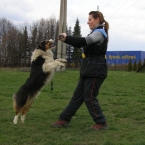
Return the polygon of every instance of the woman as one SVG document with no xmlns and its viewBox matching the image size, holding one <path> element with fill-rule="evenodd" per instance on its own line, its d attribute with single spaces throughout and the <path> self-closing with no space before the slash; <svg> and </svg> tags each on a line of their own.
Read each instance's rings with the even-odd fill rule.
<svg viewBox="0 0 145 145">
<path fill-rule="evenodd" d="M 59 38 L 59 40 L 75 47 L 83 47 L 84 49 L 85 58 L 82 64 L 80 72 L 80 79 L 77 86 L 75 91 L 74 92 L 73 96 L 68 105 L 62 112 L 59 117 L 59 120 L 52 124 L 51 126 L 54 127 L 65 127 L 69 126 L 69 123 L 71 119 L 82 104 L 84 101 L 85 103 L 87 108 L 95 123 L 91 128 L 97 130 L 102 130 L 107 129 L 107 125 L 105 116 L 103 114 L 97 98 L 101 84 L 103 83 L 107 76 L 107 66 L 105 56 L 107 49 L 108 37 L 108 33 L 109 25 L 107 21 L 106 22 L 102 13 L 98 11 L 92 11 L 89 13 L 88 22 L 89 28 L 92 30 L 90 34 L 86 37 L 79 37 L 67 36 L 65 32 L 60 35 L 64 37 Z"/>
</svg>

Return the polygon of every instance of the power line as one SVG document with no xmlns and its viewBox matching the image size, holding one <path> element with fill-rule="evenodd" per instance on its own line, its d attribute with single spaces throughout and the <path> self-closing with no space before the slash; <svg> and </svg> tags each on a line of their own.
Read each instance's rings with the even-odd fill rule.
<svg viewBox="0 0 145 145">
<path fill-rule="evenodd" d="M 102 2 L 102 0 L 99 1 L 101 1 L 101 5 L 104 5 L 105 1 L 105 0 Z"/>
<path fill-rule="evenodd" d="M 118 24 L 114 27 L 112 28 L 115 28 L 119 26 L 121 24 L 130 19 L 142 11 L 145 10 L 145 8 L 142 9 L 127 19 Z"/>
<path fill-rule="evenodd" d="M 119 3 L 123 1 L 121 1 L 114 6 L 116 8 Z M 114 9 L 115 8 L 112 8 L 111 13 Z M 110 12 L 108 13 L 106 14 L 110 14 Z M 107 17 L 106 15 L 105 17 Z"/>
<path fill-rule="evenodd" d="M 129 6 L 126 11 L 125 9 L 124 11 L 127 12 L 128 9 L 131 8 L 131 7 L 132 6 L 139 0 L 136 0 L 132 5 L 130 5 Z M 122 13 L 122 12 L 114 18 L 114 20 L 117 16 L 118 18 Z"/>
<path fill-rule="evenodd" d="M 102 9 L 106 7 L 108 5 L 110 1 L 108 1 L 108 2 Z"/>
<path fill-rule="evenodd" d="M 111 16 L 106 19 L 108 19 L 114 15 L 115 13 L 116 15 L 116 12 L 120 9 L 117 9 Z M 128 1 L 126 1 L 119 7 L 121 7 Z"/>
</svg>

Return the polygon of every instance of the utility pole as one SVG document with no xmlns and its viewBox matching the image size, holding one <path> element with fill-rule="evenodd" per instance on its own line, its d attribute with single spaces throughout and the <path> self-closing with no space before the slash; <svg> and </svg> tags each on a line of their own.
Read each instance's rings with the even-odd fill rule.
<svg viewBox="0 0 145 145">
<path fill-rule="evenodd" d="M 66 33 L 66 24 L 67 18 L 66 20 L 67 16 L 67 0 L 60 0 L 60 11 L 59 26 L 59 36 L 62 32 Z M 58 41 L 57 52 L 57 58 L 61 58 L 66 59 L 66 44 L 61 42 L 62 41 Z"/>
</svg>

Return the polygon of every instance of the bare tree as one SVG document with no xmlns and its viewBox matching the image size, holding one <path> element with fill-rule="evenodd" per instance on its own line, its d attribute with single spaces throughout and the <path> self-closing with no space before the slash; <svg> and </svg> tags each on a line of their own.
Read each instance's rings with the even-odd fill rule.
<svg viewBox="0 0 145 145">
<path fill-rule="evenodd" d="M 19 26 L 14 26 L 13 23 L 4 18 L 1 18 L 0 21 L 0 66 L 10 66 L 14 67 L 21 66 L 30 66 L 30 60 L 31 52 L 35 49 L 36 45 L 36 42 L 40 42 L 43 40 L 53 39 L 55 40 L 54 45 L 57 46 L 58 28 L 58 22 L 55 17 L 51 17 L 48 19 L 43 19 L 43 18 L 35 22 L 31 25 L 26 24 L 26 23 Z M 54 52 L 56 57 L 57 50 L 56 52 L 57 48 Z"/>
<path fill-rule="evenodd" d="M 0 44 L 0 62 L 1 66 L 17 66 L 17 53 L 18 55 L 17 50 L 18 44 L 17 37 L 19 32 L 17 28 L 12 24 L 13 23 L 4 18 L 3 18 L 1 19 L 0 20 L 0 41 L 1 39 Z"/>
</svg>

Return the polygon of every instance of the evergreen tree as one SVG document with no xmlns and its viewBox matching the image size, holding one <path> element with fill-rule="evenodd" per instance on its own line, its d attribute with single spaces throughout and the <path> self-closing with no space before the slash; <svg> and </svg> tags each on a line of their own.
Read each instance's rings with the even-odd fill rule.
<svg viewBox="0 0 145 145">
<path fill-rule="evenodd" d="M 76 21 L 76 25 L 75 23 L 74 29 L 73 36 L 81 37 L 81 27 L 79 25 L 79 19 L 77 17 Z"/>
<path fill-rule="evenodd" d="M 138 64 L 138 68 L 137 66 L 138 69 L 141 68 L 142 64 L 141 63 L 141 59 L 139 59 Z"/>
<path fill-rule="evenodd" d="M 31 47 L 32 52 L 34 50 L 36 46 L 37 34 L 37 26 L 34 25 L 32 28 L 31 36 L 32 34 L 31 39 L 31 43 L 30 41 L 31 45 L 30 44 Z"/>
<path fill-rule="evenodd" d="M 132 71 L 132 61 L 133 60 L 129 59 L 128 66 L 128 71 Z"/>
<path fill-rule="evenodd" d="M 21 32 L 19 32 L 18 37 L 18 57 L 20 64 L 21 68 L 23 65 L 23 61 L 24 57 L 23 52 L 23 33 Z"/>
<path fill-rule="evenodd" d="M 133 66 L 133 71 L 136 71 L 137 70 L 137 66 L 136 61 L 135 59 Z"/>
<path fill-rule="evenodd" d="M 74 47 L 73 54 L 73 58 L 75 62 L 75 66 L 77 69 L 78 65 L 79 59 L 81 55 L 82 51 L 82 49 Z M 80 37 L 81 37 L 81 27 L 79 25 L 79 20 L 77 17 L 76 22 L 76 23 L 74 27 L 73 36 Z"/>
<path fill-rule="evenodd" d="M 66 47 L 66 52 L 67 58 L 68 62 L 67 60 L 68 68 L 70 68 L 70 64 L 72 56 L 71 54 L 72 50 L 72 46 L 67 44 Z M 72 36 L 72 31 L 70 26 L 69 29 L 67 29 L 66 33 L 67 31 L 67 35 Z"/>
<path fill-rule="evenodd" d="M 145 63 L 145 58 L 143 63 L 144 65 Z"/>
<path fill-rule="evenodd" d="M 30 65 L 30 54 L 31 56 L 30 51 L 28 45 L 28 35 L 27 26 L 25 26 L 23 33 L 23 39 L 22 43 L 23 55 L 22 53 L 23 57 L 23 62 L 25 67 L 27 64 Z"/>
</svg>

